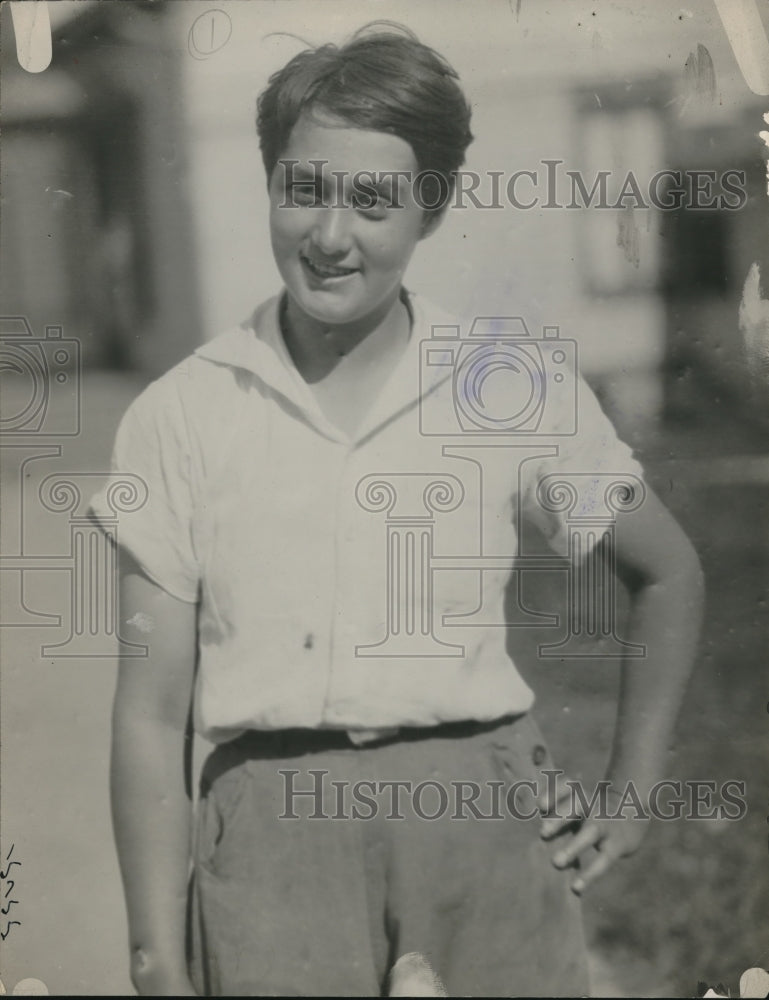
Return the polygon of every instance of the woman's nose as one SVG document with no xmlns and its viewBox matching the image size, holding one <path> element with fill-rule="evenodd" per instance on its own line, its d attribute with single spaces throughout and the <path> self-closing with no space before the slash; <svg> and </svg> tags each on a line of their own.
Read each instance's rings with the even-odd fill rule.
<svg viewBox="0 0 769 1000">
<path fill-rule="evenodd" d="M 338 256 L 347 252 L 351 246 L 352 238 L 351 229 L 352 225 L 351 212 L 347 207 L 326 207 L 319 210 L 319 217 L 316 221 L 312 234 L 313 242 L 322 253 L 329 256 Z"/>
</svg>

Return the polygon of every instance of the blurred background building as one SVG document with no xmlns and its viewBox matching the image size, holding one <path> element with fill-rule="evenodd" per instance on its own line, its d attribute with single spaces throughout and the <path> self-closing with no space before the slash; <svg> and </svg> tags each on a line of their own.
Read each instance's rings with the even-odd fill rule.
<svg viewBox="0 0 769 1000">
<path fill-rule="evenodd" d="M 738 210 L 683 207 L 675 211 L 627 208 L 527 209 L 455 209 L 440 232 L 417 253 L 409 274 L 410 284 L 463 315 L 520 313 L 533 327 L 556 323 L 580 344 L 582 370 L 604 393 L 627 432 L 664 412 L 690 412 L 713 385 L 747 416 L 751 401 L 735 316 L 750 263 L 766 260 L 767 208 L 759 100 L 745 86 L 712 2 L 703 0 L 684 10 L 660 1 L 636 12 L 622 6 L 488 2 L 476 8 L 464 3 L 364 4 L 353 11 L 345 2 L 304 3 L 86 2 L 51 4 L 55 53 L 49 70 L 35 76 L 19 69 L 12 44 L 3 46 L 3 311 L 27 315 L 34 330 L 53 321 L 81 340 L 86 367 L 130 369 L 156 376 L 202 341 L 240 319 L 279 285 L 266 238 L 266 187 L 253 129 L 255 98 L 269 75 L 304 45 L 343 38 L 377 16 L 404 22 L 454 63 L 473 104 L 475 136 L 466 168 L 480 172 L 536 170 L 541 204 L 547 159 L 560 161 L 557 199 L 569 203 L 566 170 L 580 170 L 588 189 L 600 170 L 611 171 L 611 191 L 632 170 L 645 197 L 654 174 L 663 169 L 743 172 L 746 197 Z M 522 201 L 530 193 L 525 181 L 517 187 Z"/>
</svg>

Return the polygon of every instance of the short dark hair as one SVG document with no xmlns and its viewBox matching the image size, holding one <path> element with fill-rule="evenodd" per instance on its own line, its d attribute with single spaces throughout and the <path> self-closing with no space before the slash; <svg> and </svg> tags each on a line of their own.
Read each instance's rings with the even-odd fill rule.
<svg viewBox="0 0 769 1000">
<path fill-rule="evenodd" d="M 288 143 L 291 131 L 303 112 L 320 111 L 355 128 L 391 133 L 411 144 L 420 170 L 430 172 L 425 178 L 425 191 L 431 179 L 440 192 L 437 198 L 424 195 L 424 202 L 441 212 L 454 188 L 455 173 L 464 162 L 465 152 L 473 138 L 470 128 L 471 108 L 458 84 L 458 74 L 441 55 L 419 41 L 408 28 L 388 22 L 373 22 L 358 30 L 343 46 L 329 44 L 301 51 L 271 77 L 257 101 L 257 131 L 268 183 L 277 162 Z"/>
</svg>

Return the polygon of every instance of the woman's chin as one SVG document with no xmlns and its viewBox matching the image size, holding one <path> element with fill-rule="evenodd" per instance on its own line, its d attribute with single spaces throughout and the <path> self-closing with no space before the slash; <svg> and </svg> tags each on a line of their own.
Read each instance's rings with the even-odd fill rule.
<svg viewBox="0 0 769 1000">
<path fill-rule="evenodd" d="M 361 319 L 371 310 L 364 308 L 357 298 L 342 294 L 333 289 L 320 289 L 294 288 L 288 287 L 289 294 L 296 306 L 309 317 L 319 323 L 331 325 L 341 325 L 351 323 Z"/>
</svg>

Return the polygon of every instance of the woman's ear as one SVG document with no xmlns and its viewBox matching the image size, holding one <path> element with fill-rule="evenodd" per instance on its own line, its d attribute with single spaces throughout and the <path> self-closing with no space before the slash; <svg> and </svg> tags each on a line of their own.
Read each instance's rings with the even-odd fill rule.
<svg viewBox="0 0 769 1000">
<path fill-rule="evenodd" d="M 429 211 L 425 210 L 423 216 L 420 234 L 420 240 L 432 235 L 440 225 L 443 220 L 445 213 L 445 209 L 440 211 Z"/>
</svg>

